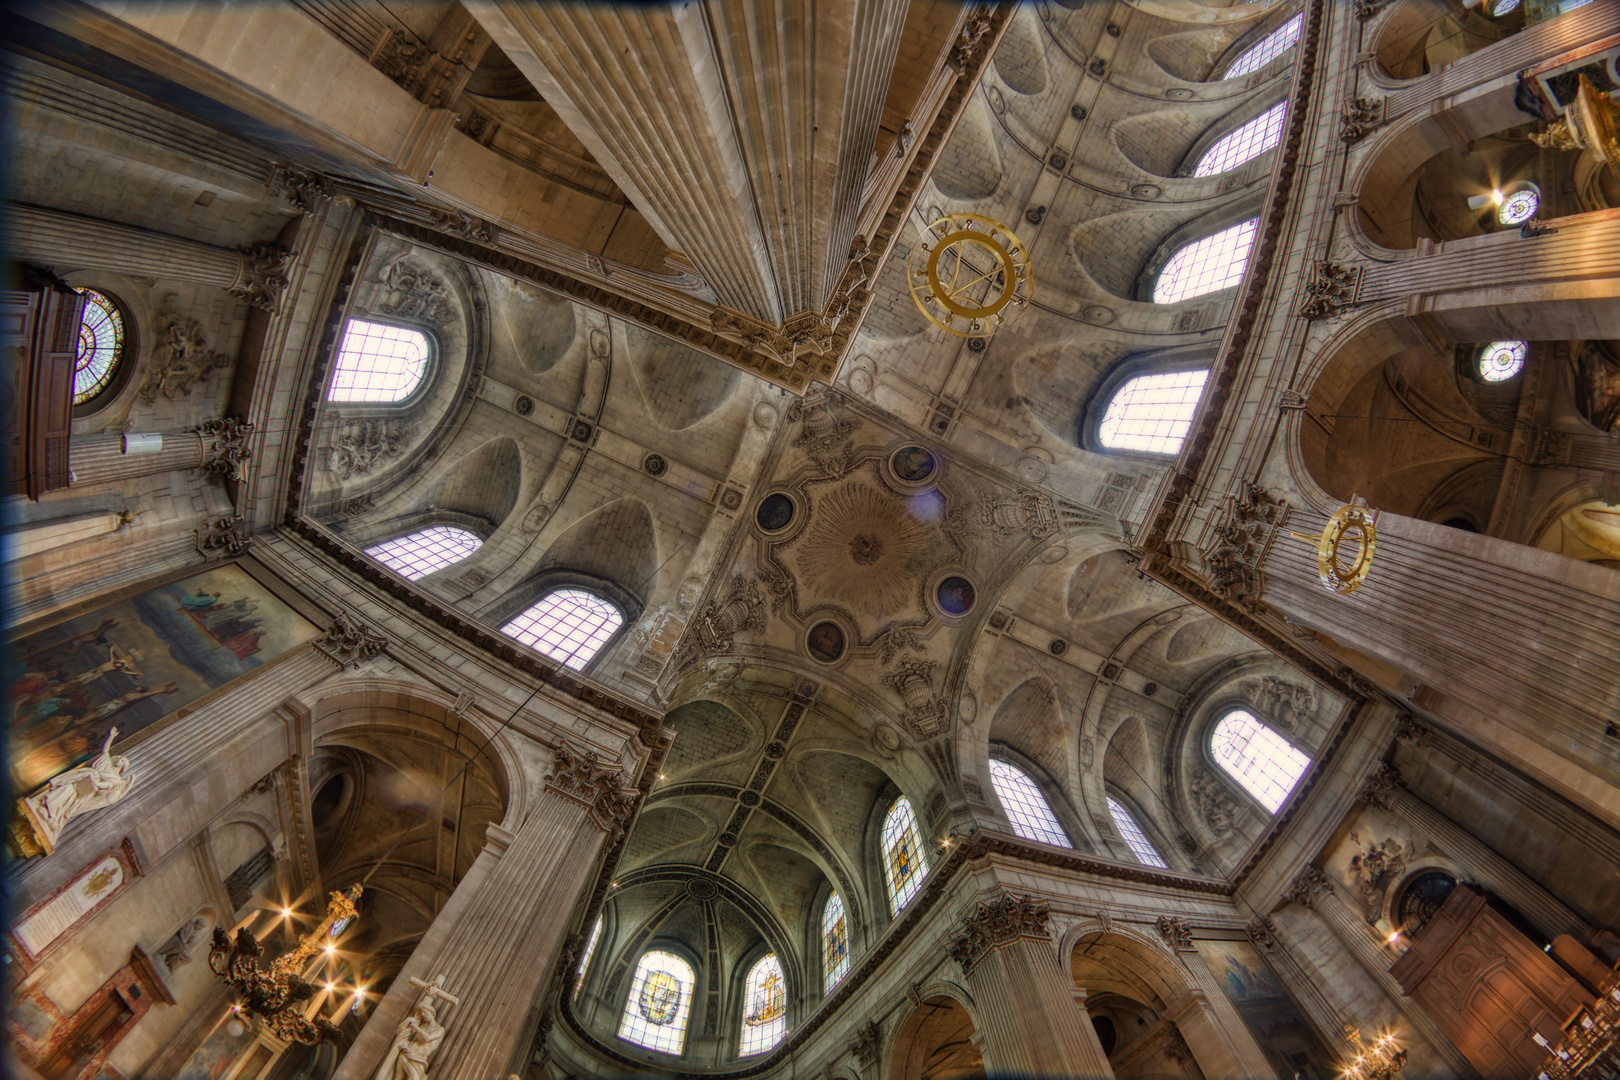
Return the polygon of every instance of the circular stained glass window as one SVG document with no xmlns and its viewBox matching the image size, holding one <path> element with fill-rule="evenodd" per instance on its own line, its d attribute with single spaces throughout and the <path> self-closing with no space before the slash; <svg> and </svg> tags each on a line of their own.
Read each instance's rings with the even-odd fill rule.
<svg viewBox="0 0 1620 1080">
<path fill-rule="evenodd" d="M 1522 370 L 1527 354 L 1527 343 L 1522 341 L 1494 341 L 1483 347 L 1478 358 L 1480 377 L 1486 382 L 1500 382 L 1513 378 Z"/>
<path fill-rule="evenodd" d="M 123 354 L 125 332 L 122 317 L 113 301 L 105 295 L 92 289 L 78 288 L 78 292 L 84 297 L 76 355 L 73 404 L 86 403 L 109 387 Z"/>
<path fill-rule="evenodd" d="M 1520 0 L 1495 0 L 1490 9 L 1490 13 L 1491 17 L 1500 17 L 1509 13 L 1518 8 L 1520 4 Z"/>
<path fill-rule="evenodd" d="M 1539 198 L 1535 191 L 1526 188 L 1514 192 L 1505 198 L 1498 210 L 1498 219 L 1503 224 L 1512 226 L 1521 224 L 1535 216 L 1539 207 Z"/>
</svg>

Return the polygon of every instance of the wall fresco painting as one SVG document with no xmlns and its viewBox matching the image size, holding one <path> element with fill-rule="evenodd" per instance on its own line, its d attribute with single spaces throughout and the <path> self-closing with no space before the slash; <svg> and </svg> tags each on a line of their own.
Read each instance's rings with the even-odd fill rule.
<svg viewBox="0 0 1620 1080">
<path fill-rule="evenodd" d="M 1331 1055 L 1281 986 L 1275 974 L 1248 941 L 1197 940 L 1197 949 L 1280 1076 L 1305 1080 L 1335 1080 L 1340 1074 Z"/>
</svg>

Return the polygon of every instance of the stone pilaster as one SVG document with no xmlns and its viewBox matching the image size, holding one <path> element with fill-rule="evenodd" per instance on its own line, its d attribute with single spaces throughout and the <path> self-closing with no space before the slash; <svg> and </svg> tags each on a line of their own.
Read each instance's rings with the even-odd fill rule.
<svg viewBox="0 0 1620 1080">
<path fill-rule="evenodd" d="M 1005 895 L 993 901 L 979 903 L 966 919 L 950 953 L 960 963 L 980 1011 L 985 1070 L 993 1075 L 1045 1075 L 1111 1079 L 1114 1075 L 1085 1011 L 1075 1003 L 1073 978 L 1061 962 L 1050 937 L 1048 908 L 1030 898 Z"/>
<path fill-rule="evenodd" d="M 1319 979 L 1312 976 L 1292 951 L 1269 916 L 1259 916 L 1248 924 L 1246 931 L 1250 940 L 1290 995 L 1299 1005 L 1327 1047 L 1337 1048 L 1345 1024 L 1351 1022 L 1350 1012 L 1331 997 L 1329 988 Z"/>
<path fill-rule="evenodd" d="M 1167 945 L 1173 949 L 1191 977 L 1194 989 L 1187 997 L 1176 1003 L 1177 1016 L 1171 1017 L 1180 1029 L 1207 1080 L 1243 1080 L 1274 1075 L 1274 1069 L 1193 943 L 1191 928 L 1186 919 L 1170 916 L 1160 916 L 1158 928 Z"/>
</svg>

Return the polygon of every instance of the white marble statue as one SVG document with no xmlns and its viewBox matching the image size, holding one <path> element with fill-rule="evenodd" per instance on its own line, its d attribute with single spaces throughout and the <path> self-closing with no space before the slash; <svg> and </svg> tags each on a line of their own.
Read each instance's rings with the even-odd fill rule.
<svg viewBox="0 0 1620 1080">
<path fill-rule="evenodd" d="M 110 749 L 118 733 L 118 728 L 111 728 L 99 755 L 89 763 L 67 770 L 51 779 L 47 785 L 24 800 L 29 819 L 45 850 L 49 852 L 68 822 L 78 816 L 113 805 L 128 794 L 134 783 L 129 757 L 112 757 Z"/>
<path fill-rule="evenodd" d="M 430 1061 L 445 1036 L 445 1028 L 436 1019 L 435 999 L 441 999 L 451 1005 L 459 1004 L 459 998 L 443 989 L 444 976 L 440 975 L 430 984 L 412 976 L 409 981 L 423 991 L 410 1015 L 398 1025 L 393 1041 L 375 1076 L 375 1080 L 425 1080 Z"/>
</svg>

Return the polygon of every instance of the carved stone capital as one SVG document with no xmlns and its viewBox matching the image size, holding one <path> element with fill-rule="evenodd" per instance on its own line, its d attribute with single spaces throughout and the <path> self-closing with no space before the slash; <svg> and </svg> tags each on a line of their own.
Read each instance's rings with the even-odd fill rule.
<svg viewBox="0 0 1620 1080">
<path fill-rule="evenodd" d="M 962 967 L 964 974 L 969 973 L 990 950 L 1021 939 L 1050 940 L 1049 923 L 1049 906 L 1029 896 L 1004 895 L 994 901 L 978 903 L 974 911 L 963 919 L 963 929 L 950 948 L 950 954 Z"/>
<path fill-rule="evenodd" d="M 294 254 L 274 244 L 255 244 L 238 247 L 238 264 L 236 281 L 227 290 L 233 295 L 244 299 L 253 307 L 272 313 L 276 310 L 280 295 L 288 283 L 288 268 Z"/>
<path fill-rule="evenodd" d="M 201 441 L 201 460 L 198 467 L 208 472 L 239 481 L 245 479 L 245 468 L 253 453 L 247 444 L 254 426 L 234 416 L 206 421 L 191 430 Z"/>
<path fill-rule="evenodd" d="M 1392 808 L 1391 795 L 1400 787 L 1401 777 L 1398 769 L 1389 763 L 1380 761 L 1374 770 L 1364 781 L 1357 798 L 1359 803 L 1375 805 L 1387 810 Z"/>
<path fill-rule="evenodd" d="M 1192 940 L 1192 930 L 1190 922 L 1185 918 L 1166 915 L 1160 915 L 1156 923 L 1158 931 L 1165 942 L 1175 952 L 1190 952 L 1195 950 Z"/>
<path fill-rule="evenodd" d="M 1407 743 L 1415 749 L 1427 749 L 1432 743 L 1433 730 L 1417 719 L 1409 715 L 1402 715 L 1397 723 L 1394 738 L 1398 741 Z"/>
<path fill-rule="evenodd" d="M 1172 1025 L 1163 1041 L 1163 1048 L 1166 1056 L 1178 1064 L 1184 1064 L 1193 1059 L 1193 1054 L 1180 1030 Z"/>
<path fill-rule="evenodd" d="M 1279 529 L 1285 524 L 1289 515 L 1289 503 L 1277 499 L 1267 491 L 1254 485 L 1244 485 L 1243 490 L 1226 505 L 1213 530 L 1214 542 L 1203 555 L 1204 569 L 1210 588 L 1232 600 L 1248 597 L 1257 601 L 1265 590 L 1261 570 Z"/>
<path fill-rule="evenodd" d="M 1385 102 L 1383 98 L 1375 99 L 1355 97 L 1345 101 L 1341 108 L 1341 121 L 1340 140 L 1348 144 L 1359 141 L 1384 121 Z"/>
<path fill-rule="evenodd" d="M 989 43 L 983 40 L 993 27 L 988 10 L 979 7 L 968 19 L 953 46 L 948 63 L 960 72 L 970 71 L 975 62 L 987 52 Z"/>
<path fill-rule="evenodd" d="M 494 244 L 498 234 L 498 228 L 488 221 L 453 210 L 430 209 L 429 216 L 437 229 L 472 241 L 485 244 Z"/>
<path fill-rule="evenodd" d="M 1308 908 L 1313 908 L 1316 900 L 1323 895 L 1333 893 L 1333 887 L 1331 882 L 1316 866 L 1308 865 L 1298 873 L 1283 896 L 1284 902 L 1296 902 Z"/>
<path fill-rule="evenodd" d="M 1325 260 L 1315 262 L 1311 277 L 1306 285 L 1306 299 L 1300 309 L 1300 315 L 1310 319 L 1319 319 L 1339 314 L 1358 304 L 1363 268 L 1358 266 L 1345 266 Z"/>
<path fill-rule="evenodd" d="M 282 196 L 301 213 L 310 213 L 331 198 L 327 178 L 320 173 L 285 162 L 273 162 L 267 184 L 270 194 Z"/>
<path fill-rule="evenodd" d="M 1272 953 L 1280 946 L 1274 922 L 1269 915 L 1261 915 L 1250 921 L 1245 928 L 1248 938 L 1258 951 L 1264 954 Z"/>
<path fill-rule="evenodd" d="M 555 750 L 551 772 L 545 778 L 547 790 L 586 808 L 594 824 L 611 837 L 623 830 L 634 812 L 640 796 L 638 790 L 626 784 L 623 768 L 605 765 L 590 751 L 561 741 Z"/>
<path fill-rule="evenodd" d="M 215 519 L 206 529 L 194 531 L 196 551 L 208 561 L 234 557 L 247 552 L 252 544 L 251 535 L 245 527 L 243 517 L 238 514 Z"/>
<path fill-rule="evenodd" d="M 850 1044 L 849 1049 L 864 1069 L 876 1064 L 880 1058 L 882 1046 L 882 1032 L 880 1026 L 874 1021 L 869 1021 L 856 1030 L 855 1039 Z"/>
<path fill-rule="evenodd" d="M 315 647 L 343 670 L 354 668 L 382 653 L 388 645 L 388 639 L 368 626 L 350 618 L 346 613 L 339 611 L 334 617 L 333 625 L 315 643 Z"/>
</svg>

